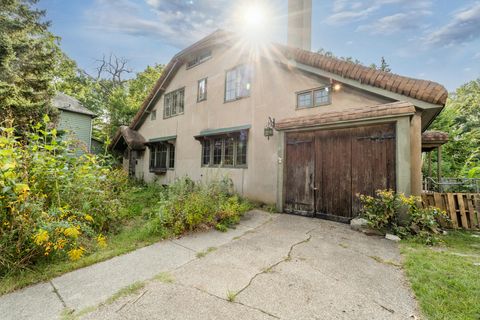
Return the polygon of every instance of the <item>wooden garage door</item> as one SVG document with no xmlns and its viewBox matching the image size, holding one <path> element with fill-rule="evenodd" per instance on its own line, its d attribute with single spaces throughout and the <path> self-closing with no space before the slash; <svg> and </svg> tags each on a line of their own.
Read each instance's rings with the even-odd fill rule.
<svg viewBox="0 0 480 320">
<path fill-rule="evenodd" d="M 285 198 L 285 207 L 287 212 L 304 214 L 309 212 L 318 216 L 343 221 L 347 221 L 358 214 L 360 207 L 360 203 L 356 195 L 361 194 L 373 195 L 376 189 L 395 189 L 395 125 L 391 123 L 381 125 L 318 131 L 306 133 L 287 133 L 286 160 Z"/>
</svg>

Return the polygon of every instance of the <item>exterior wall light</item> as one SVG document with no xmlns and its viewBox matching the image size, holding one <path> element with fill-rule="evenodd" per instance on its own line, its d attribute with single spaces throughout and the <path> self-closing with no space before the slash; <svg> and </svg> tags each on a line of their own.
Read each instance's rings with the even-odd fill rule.
<svg viewBox="0 0 480 320">
<path fill-rule="evenodd" d="M 334 83 L 333 88 L 334 91 L 338 91 L 341 90 L 342 87 L 340 83 Z"/>
<path fill-rule="evenodd" d="M 270 137 L 273 136 L 275 124 L 275 119 L 270 117 L 269 116 L 267 124 L 264 129 L 264 136 L 268 138 L 267 139 L 268 141 Z"/>
</svg>

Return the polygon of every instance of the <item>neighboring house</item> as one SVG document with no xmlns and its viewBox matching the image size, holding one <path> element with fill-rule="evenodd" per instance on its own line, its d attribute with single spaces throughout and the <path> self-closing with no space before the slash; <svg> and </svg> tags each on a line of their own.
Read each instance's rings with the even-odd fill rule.
<svg viewBox="0 0 480 320">
<path fill-rule="evenodd" d="M 91 152 L 92 148 L 92 121 L 96 116 L 95 114 L 80 104 L 80 102 L 74 98 L 63 93 L 60 92 L 55 95 L 52 102 L 54 107 L 56 107 L 60 112 L 59 120 L 57 128 L 60 130 L 66 130 L 68 136 L 78 141 L 81 149 Z"/>
<path fill-rule="evenodd" d="M 166 184 L 184 176 L 203 181 L 229 175 L 239 193 L 251 199 L 276 204 L 279 210 L 301 214 L 314 215 L 345 221 L 358 214 L 359 206 L 358 194 L 373 194 L 376 189 L 390 188 L 408 194 L 420 194 L 422 185 L 421 166 L 422 134 L 446 104 L 447 92 L 443 86 L 433 82 L 409 78 L 373 69 L 290 46 L 275 44 L 254 51 L 241 38 L 224 31 L 217 31 L 174 56 L 130 125 L 121 127 L 110 146 L 124 155 L 124 167 L 140 179 Z"/>
</svg>

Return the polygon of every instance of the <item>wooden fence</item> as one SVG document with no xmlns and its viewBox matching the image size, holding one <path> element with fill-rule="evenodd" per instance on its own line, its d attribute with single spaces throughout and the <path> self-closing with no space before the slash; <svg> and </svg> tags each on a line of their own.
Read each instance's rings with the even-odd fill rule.
<svg viewBox="0 0 480 320">
<path fill-rule="evenodd" d="M 461 228 L 469 230 L 474 229 L 480 229 L 480 193 L 438 193 L 422 193 L 422 202 L 424 207 L 434 206 L 440 209 L 446 211 L 451 221 L 451 227 L 456 228 Z"/>
</svg>

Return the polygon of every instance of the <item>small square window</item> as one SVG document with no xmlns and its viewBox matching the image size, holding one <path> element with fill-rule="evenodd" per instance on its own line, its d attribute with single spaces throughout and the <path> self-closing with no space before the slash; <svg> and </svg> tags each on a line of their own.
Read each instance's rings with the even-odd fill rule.
<svg viewBox="0 0 480 320">
<path fill-rule="evenodd" d="M 151 118 L 152 122 L 154 120 L 156 120 L 156 110 L 153 110 L 151 113 Z"/>
</svg>

